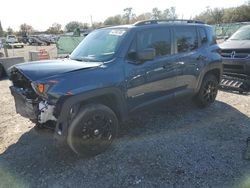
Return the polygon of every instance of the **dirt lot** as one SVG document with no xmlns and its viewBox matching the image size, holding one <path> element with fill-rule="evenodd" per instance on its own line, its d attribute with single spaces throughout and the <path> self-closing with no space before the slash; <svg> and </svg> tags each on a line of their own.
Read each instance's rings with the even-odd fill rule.
<svg viewBox="0 0 250 188">
<path fill-rule="evenodd" d="M 78 158 L 67 148 L 61 148 L 53 144 L 52 133 L 48 131 L 36 132 L 32 123 L 16 114 L 13 101 L 8 89 L 10 82 L 6 80 L 1 80 L 0 86 L 0 187 L 12 187 L 123 187 L 225 187 L 250 187 L 250 161 L 242 160 L 242 153 L 246 147 L 246 139 L 250 134 L 250 96 L 246 96 L 228 93 L 220 92 L 215 104 L 208 108 L 201 110 L 194 106 L 191 102 L 183 101 L 157 107 L 140 113 L 121 126 L 121 133 L 118 139 L 108 151 L 95 157 L 89 158 Z"/>
</svg>

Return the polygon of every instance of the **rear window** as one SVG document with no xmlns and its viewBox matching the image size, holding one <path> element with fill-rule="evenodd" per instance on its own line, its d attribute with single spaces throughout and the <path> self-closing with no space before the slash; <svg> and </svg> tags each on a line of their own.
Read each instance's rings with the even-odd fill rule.
<svg viewBox="0 0 250 188">
<path fill-rule="evenodd" d="M 198 39 L 196 29 L 195 27 L 179 27 L 175 28 L 175 36 L 177 48 L 177 52 L 180 53 L 189 52 L 194 50 L 198 48 Z"/>
</svg>

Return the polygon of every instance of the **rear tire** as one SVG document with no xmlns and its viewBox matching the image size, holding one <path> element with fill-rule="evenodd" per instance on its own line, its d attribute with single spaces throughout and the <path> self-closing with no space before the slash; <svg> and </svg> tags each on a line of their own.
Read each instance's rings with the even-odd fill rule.
<svg viewBox="0 0 250 188">
<path fill-rule="evenodd" d="M 104 105 L 100 104 L 90 104 L 81 108 L 79 112 L 73 120 L 69 127 L 67 140 L 68 144 L 73 151 L 79 155 L 84 156 L 91 156 L 96 155 L 106 150 L 111 144 L 117 135 L 118 129 L 118 121 L 116 116 L 114 112 L 108 107 Z"/>
<path fill-rule="evenodd" d="M 194 100 L 198 107 L 204 108 L 209 106 L 210 105 L 215 101 L 218 91 L 218 84 L 219 86 L 218 80 L 215 75 L 211 74 L 209 74 L 204 77 L 199 91 L 195 97 L 194 96 Z"/>
</svg>

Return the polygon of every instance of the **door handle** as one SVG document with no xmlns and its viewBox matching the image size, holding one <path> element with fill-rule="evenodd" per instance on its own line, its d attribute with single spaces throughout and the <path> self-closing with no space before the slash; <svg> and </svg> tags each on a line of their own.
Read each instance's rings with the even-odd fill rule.
<svg viewBox="0 0 250 188">
<path fill-rule="evenodd" d="M 186 64 L 182 61 L 177 62 L 178 65 L 182 65 Z"/>
</svg>

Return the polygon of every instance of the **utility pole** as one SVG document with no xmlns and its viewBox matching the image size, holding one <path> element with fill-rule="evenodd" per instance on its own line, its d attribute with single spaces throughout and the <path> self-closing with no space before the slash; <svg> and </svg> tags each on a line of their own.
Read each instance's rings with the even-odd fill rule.
<svg viewBox="0 0 250 188">
<path fill-rule="evenodd" d="M 91 26 L 93 29 L 93 20 L 92 15 L 90 15 Z"/>
</svg>

